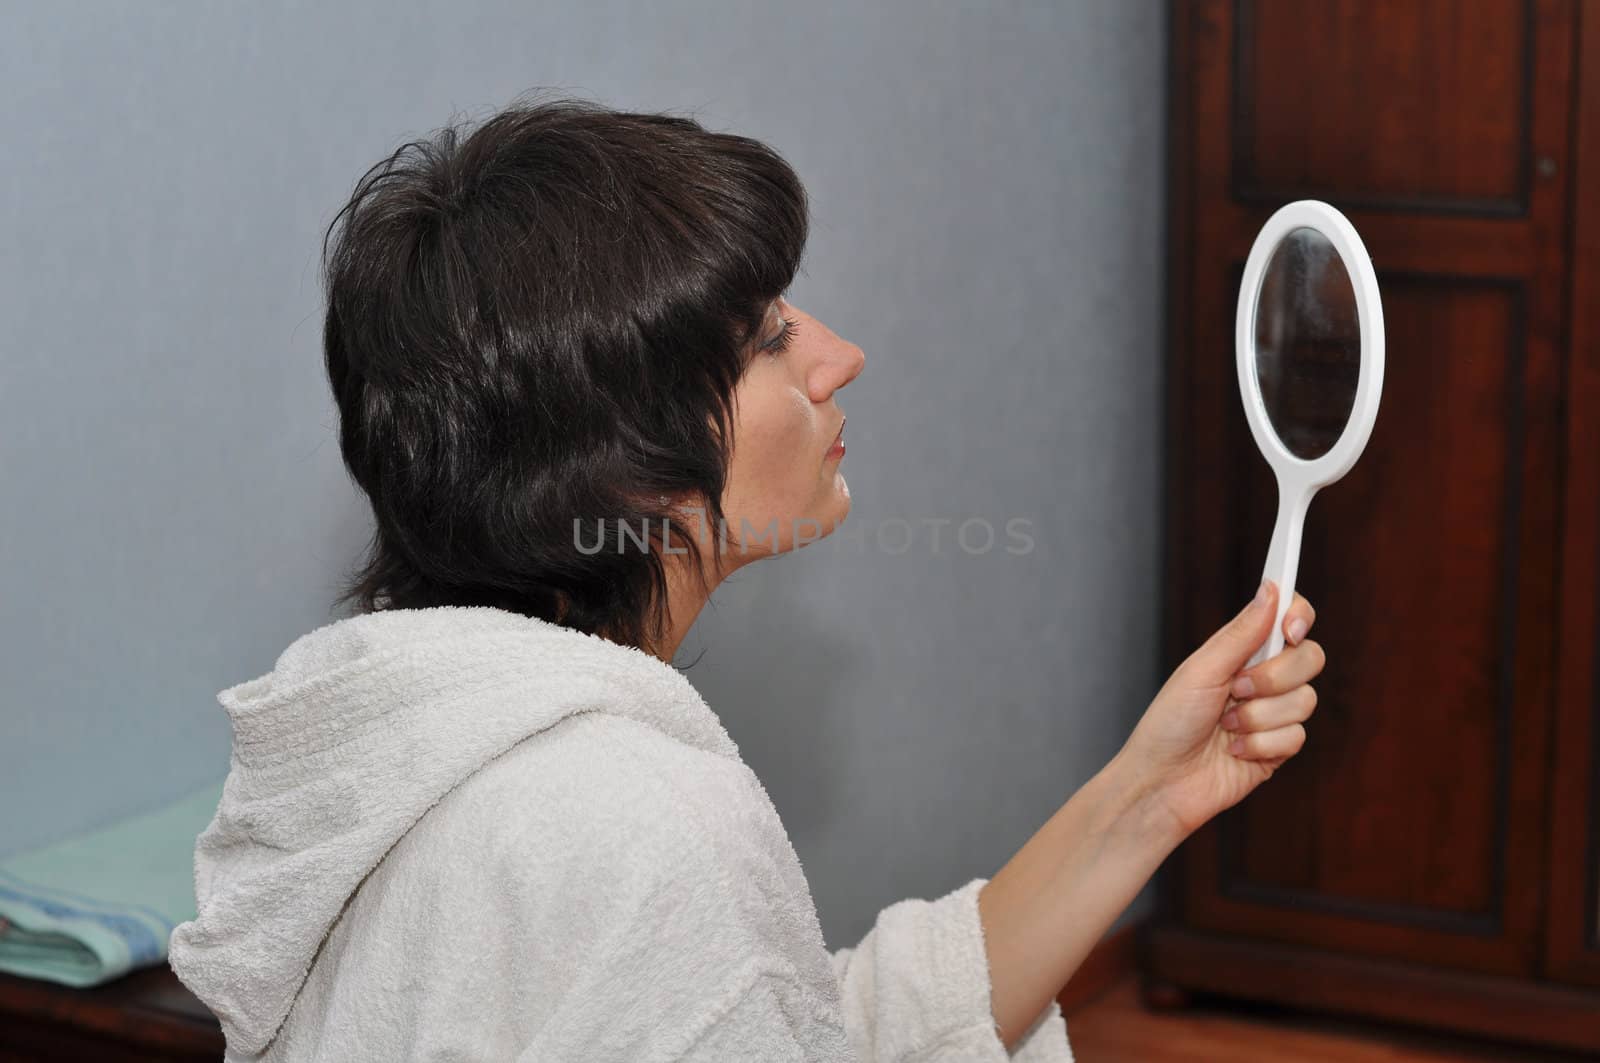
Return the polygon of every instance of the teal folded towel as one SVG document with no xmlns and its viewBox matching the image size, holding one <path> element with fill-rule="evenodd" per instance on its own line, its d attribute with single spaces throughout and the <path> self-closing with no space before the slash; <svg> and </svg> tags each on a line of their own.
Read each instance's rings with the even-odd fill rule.
<svg viewBox="0 0 1600 1063">
<path fill-rule="evenodd" d="M 165 962 L 171 930 L 196 916 L 193 869 L 196 839 L 216 814 L 223 783 L 219 780 L 166 807 L 105 828 L 0 861 L 0 971 L 81 988 L 113 980 L 135 969 Z"/>
</svg>

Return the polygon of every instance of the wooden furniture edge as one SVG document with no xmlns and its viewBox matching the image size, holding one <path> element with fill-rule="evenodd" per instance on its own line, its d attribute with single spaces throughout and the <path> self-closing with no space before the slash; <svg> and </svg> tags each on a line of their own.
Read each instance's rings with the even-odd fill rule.
<svg viewBox="0 0 1600 1063">
<path fill-rule="evenodd" d="M 1341 1014 L 1561 1048 L 1591 1051 L 1600 1043 L 1600 994 L 1578 988 L 1514 978 L 1474 974 L 1357 956 L 1316 951 L 1305 946 L 1222 937 L 1148 921 L 1140 936 L 1138 954 L 1144 979 L 1160 997 L 1179 997 L 1163 989 L 1192 990 L 1268 1001 L 1313 1012 Z"/>
<path fill-rule="evenodd" d="M 166 964 L 135 971 L 99 986 L 76 988 L 10 975 L 0 975 L 0 1028 L 28 1023 L 41 1030 L 48 1028 L 81 1037 L 98 1037 L 146 1050 L 186 1053 L 222 1051 L 224 1040 L 218 1021 L 184 988 Z"/>
</svg>

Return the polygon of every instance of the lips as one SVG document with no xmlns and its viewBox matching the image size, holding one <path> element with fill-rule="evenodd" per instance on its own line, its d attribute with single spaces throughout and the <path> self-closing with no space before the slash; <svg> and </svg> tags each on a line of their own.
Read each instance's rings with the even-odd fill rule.
<svg viewBox="0 0 1600 1063">
<path fill-rule="evenodd" d="M 840 428 L 833 441 L 829 449 L 830 454 L 843 448 L 842 439 L 842 433 L 846 419 L 841 420 Z"/>
</svg>

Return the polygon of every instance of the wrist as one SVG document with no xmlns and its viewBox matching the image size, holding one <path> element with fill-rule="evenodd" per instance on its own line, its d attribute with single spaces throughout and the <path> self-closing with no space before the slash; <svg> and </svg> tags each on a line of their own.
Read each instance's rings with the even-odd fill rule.
<svg viewBox="0 0 1600 1063">
<path fill-rule="evenodd" d="M 1106 795 L 1102 806 L 1105 818 L 1101 826 L 1108 836 L 1121 839 L 1140 848 L 1158 850 L 1163 858 L 1185 840 L 1191 832 L 1174 813 L 1165 798 L 1158 780 L 1134 760 L 1129 758 L 1125 748 L 1118 752 L 1095 778 Z"/>
</svg>

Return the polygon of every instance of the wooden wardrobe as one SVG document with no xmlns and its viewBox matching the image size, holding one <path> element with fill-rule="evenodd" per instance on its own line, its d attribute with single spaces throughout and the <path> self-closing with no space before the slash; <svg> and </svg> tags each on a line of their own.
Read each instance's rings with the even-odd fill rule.
<svg viewBox="0 0 1600 1063">
<path fill-rule="evenodd" d="M 1171 4 L 1165 665 L 1173 668 L 1244 603 L 1259 581 L 1275 514 L 1276 486 L 1248 431 L 1234 374 L 1233 323 L 1242 267 L 1259 226 L 1283 202 L 1316 197 L 1341 208 L 1360 231 L 1380 279 L 1387 334 L 1386 383 L 1375 429 L 1358 465 L 1314 498 L 1305 529 L 1297 587 L 1319 611 L 1313 635 L 1328 652 L 1305 748 L 1254 794 L 1189 838 L 1163 871 L 1161 901 L 1140 942 L 1147 1000 L 1174 1006 L 1197 990 L 1600 1052 L 1600 450 L 1600 0 L 1177 0 Z"/>
</svg>

